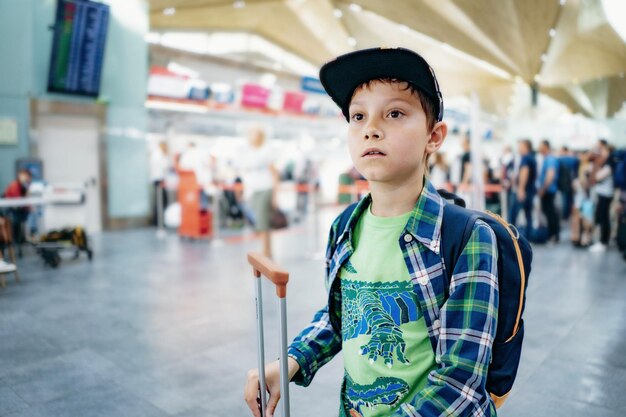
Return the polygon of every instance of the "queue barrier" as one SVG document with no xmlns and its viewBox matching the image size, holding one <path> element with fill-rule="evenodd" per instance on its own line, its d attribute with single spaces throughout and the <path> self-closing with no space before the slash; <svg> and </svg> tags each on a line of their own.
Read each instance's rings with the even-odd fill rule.
<svg viewBox="0 0 626 417">
<path fill-rule="evenodd" d="M 195 173 L 191 171 L 179 171 L 178 196 L 178 201 L 181 207 L 181 223 L 178 232 L 179 236 L 194 239 L 204 239 L 211 238 L 213 234 L 212 213 L 207 207 L 204 207 L 201 198 L 202 190 L 196 179 Z"/>
</svg>

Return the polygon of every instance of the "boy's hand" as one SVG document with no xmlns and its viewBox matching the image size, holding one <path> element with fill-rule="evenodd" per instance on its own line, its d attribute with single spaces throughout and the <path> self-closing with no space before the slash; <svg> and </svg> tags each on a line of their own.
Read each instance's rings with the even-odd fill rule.
<svg viewBox="0 0 626 417">
<path fill-rule="evenodd" d="M 244 390 L 244 398 L 254 417 L 271 417 L 274 413 L 281 395 L 280 390 L 280 371 L 279 360 L 266 364 L 265 371 L 265 376 L 266 388 L 270 395 L 267 403 L 266 416 L 261 416 L 261 405 L 259 386 L 259 373 L 258 369 L 253 369 L 248 371 L 247 378 Z M 288 357 L 288 373 L 290 381 L 299 369 L 299 364 L 293 358 Z"/>
</svg>

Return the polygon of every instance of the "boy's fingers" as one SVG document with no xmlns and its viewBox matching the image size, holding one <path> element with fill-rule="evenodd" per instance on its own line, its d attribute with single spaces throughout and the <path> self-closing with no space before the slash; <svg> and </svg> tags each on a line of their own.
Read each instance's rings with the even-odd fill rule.
<svg viewBox="0 0 626 417">
<path fill-rule="evenodd" d="M 279 401 L 280 397 L 280 393 L 277 389 L 277 392 L 272 392 L 267 405 L 266 416 L 264 417 L 272 417 Z"/>
<path fill-rule="evenodd" d="M 254 417 L 261 417 L 260 408 L 257 400 L 259 392 L 258 376 L 251 372 L 250 371 L 244 390 L 244 398 Z"/>
</svg>

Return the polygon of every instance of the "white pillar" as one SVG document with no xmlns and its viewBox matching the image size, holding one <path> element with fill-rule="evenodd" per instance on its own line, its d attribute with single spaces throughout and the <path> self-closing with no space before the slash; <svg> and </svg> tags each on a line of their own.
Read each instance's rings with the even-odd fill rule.
<svg viewBox="0 0 626 417">
<path fill-rule="evenodd" d="M 484 174 L 482 151 L 481 147 L 482 141 L 482 136 L 479 131 L 480 119 L 480 105 L 478 97 L 476 93 L 472 92 L 471 96 L 470 119 L 470 138 L 471 156 L 472 178 L 472 201 L 471 208 L 479 210 L 485 210 Z"/>
</svg>

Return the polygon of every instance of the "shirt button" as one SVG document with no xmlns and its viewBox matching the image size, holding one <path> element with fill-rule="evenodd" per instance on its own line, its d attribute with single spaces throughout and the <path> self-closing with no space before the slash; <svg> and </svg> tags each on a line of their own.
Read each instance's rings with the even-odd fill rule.
<svg viewBox="0 0 626 417">
<path fill-rule="evenodd" d="M 427 277 L 421 277 L 417 279 L 419 284 L 424 286 L 428 284 L 429 280 Z"/>
<path fill-rule="evenodd" d="M 440 328 L 440 320 L 436 319 L 433 323 L 433 328 L 437 329 Z"/>
<path fill-rule="evenodd" d="M 411 234 L 405 234 L 404 237 L 404 241 L 408 243 L 412 241 L 413 238 Z"/>
</svg>

